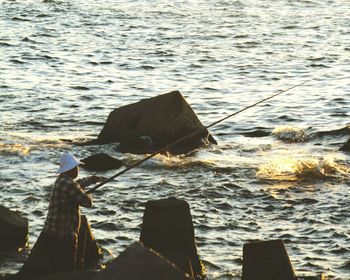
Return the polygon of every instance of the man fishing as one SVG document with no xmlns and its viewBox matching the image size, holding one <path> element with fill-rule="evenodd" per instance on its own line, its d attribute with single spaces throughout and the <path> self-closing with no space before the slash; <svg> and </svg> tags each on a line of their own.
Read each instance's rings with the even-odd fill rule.
<svg viewBox="0 0 350 280">
<path fill-rule="evenodd" d="M 80 224 L 80 206 L 87 207 L 92 207 L 92 195 L 85 192 L 85 188 L 90 185 L 101 181 L 105 179 L 104 177 L 94 176 L 90 176 L 82 179 L 74 180 L 78 176 L 80 163 L 72 154 L 67 152 L 62 154 L 57 172 L 59 175 L 54 184 L 50 199 L 48 212 L 44 227 L 42 232 L 33 248 L 31 253 L 21 270 L 17 275 L 21 279 L 34 279 L 45 275 L 68 271 L 75 270 L 77 242 Z"/>
</svg>

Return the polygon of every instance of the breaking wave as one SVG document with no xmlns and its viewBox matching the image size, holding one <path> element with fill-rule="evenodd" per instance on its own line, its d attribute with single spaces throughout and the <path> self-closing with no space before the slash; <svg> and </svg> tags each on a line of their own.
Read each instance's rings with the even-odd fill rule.
<svg viewBox="0 0 350 280">
<path fill-rule="evenodd" d="M 37 150 L 56 149 L 60 149 L 69 147 L 68 145 L 57 139 L 41 139 L 17 137 L 12 136 L 12 140 L 4 139 L 0 139 L 0 155 L 7 156 L 14 156 L 25 157 L 29 155 L 33 151 Z"/>
<path fill-rule="evenodd" d="M 276 127 L 272 132 L 272 133 L 276 138 L 285 142 L 298 143 L 305 142 L 306 138 L 306 134 L 304 130 L 293 126 L 288 125 L 284 125 L 282 126 Z"/>
<path fill-rule="evenodd" d="M 303 159 L 298 159 L 291 157 L 286 156 L 274 159 L 270 162 L 259 167 L 257 172 L 257 176 L 261 178 L 267 179 L 280 180 L 292 180 L 290 181 L 301 180 L 326 179 L 338 178 L 341 179 L 350 178 L 350 168 L 343 164 L 337 162 L 333 156 L 327 156 L 322 159 L 311 158 Z"/>
<path fill-rule="evenodd" d="M 22 144 L 12 144 L 0 143 L 0 154 L 3 155 L 14 155 L 24 157 L 28 155 L 30 151 L 30 146 L 29 146 Z"/>
</svg>

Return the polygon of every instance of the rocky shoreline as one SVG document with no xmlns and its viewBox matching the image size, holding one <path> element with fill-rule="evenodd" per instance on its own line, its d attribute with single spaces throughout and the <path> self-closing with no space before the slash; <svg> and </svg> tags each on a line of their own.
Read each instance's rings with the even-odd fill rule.
<svg viewBox="0 0 350 280">
<path fill-rule="evenodd" d="M 196 280 L 206 279 L 205 269 L 197 253 L 193 224 L 189 206 L 187 202 L 173 198 L 159 200 L 149 201 L 146 204 L 140 236 L 140 241 L 136 241 L 128 246 L 120 255 L 108 264 L 105 269 L 97 270 L 88 270 L 89 265 L 100 258 L 100 250 L 91 232 L 88 222 L 84 216 L 80 233 L 80 240 L 84 240 L 86 244 L 79 244 L 78 259 L 78 267 L 83 270 L 46 276 L 35 279 L 50 280 L 90 280 L 114 279 L 133 280 L 152 280 L 156 279 L 181 280 L 189 279 Z M 301 273 L 297 276 L 290 261 L 287 251 L 282 240 L 268 240 L 243 244 L 243 253 L 242 280 L 269 280 L 273 279 L 286 280 L 327 280 L 325 275 L 314 275 Z M 15 275 L 0 275 L 0 280 L 26 280 L 26 277 Z M 35 265 L 39 267 L 45 263 L 42 259 L 38 258 Z"/>
</svg>

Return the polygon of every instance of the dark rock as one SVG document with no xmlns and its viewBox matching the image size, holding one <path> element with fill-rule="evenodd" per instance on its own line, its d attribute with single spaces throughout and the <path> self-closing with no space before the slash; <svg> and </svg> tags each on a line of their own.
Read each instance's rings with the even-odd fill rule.
<svg viewBox="0 0 350 280">
<path fill-rule="evenodd" d="M 132 244 L 113 261 L 108 266 L 106 269 L 101 271 L 93 280 L 103 280 L 107 279 L 116 280 L 165 280 L 188 280 L 192 279 L 181 271 L 173 264 L 156 252 L 143 246 L 140 242 L 136 242 Z"/>
<path fill-rule="evenodd" d="M 133 139 L 128 140 L 130 141 L 120 143 L 119 150 L 120 152 L 125 153 L 141 154 L 150 153 L 154 151 L 154 148 L 152 139 L 148 136 L 141 136 L 141 137 Z"/>
<path fill-rule="evenodd" d="M 17 280 L 16 276 L 12 274 L 9 274 L 5 273 L 7 274 L 0 273 L 0 280 Z"/>
<path fill-rule="evenodd" d="M 69 272 L 50 275 L 38 279 L 41 280 L 103 280 L 107 279 L 114 280 L 169 280 L 191 280 L 192 278 L 182 272 L 173 264 L 156 252 L 143 246 L 140 242 L 136 242 L 131 245 L 108 265 L 106 269 L 99 271 L 91 271 Z"/>
<path fill-rule="evenodd" d="M 88 170 L 95 171 L 101 171 L 120 168 L 123 164 L 122 161 L 119 160 L 102 153 L 98 153 L 100 154 L 93 155 L 81 160 L 84 164 L 82 167 Z"/>
<path fill-rule="evenodd" d="M 350 137 L 349 139 L 340 149 L 341 151 L 350 152 Z"/>
<path fill-rule="evenodd" d="M 293 269 L 286 249 L 282 240 L 272 240 L 268 241 L 256 242 L 244 244 L 243 249 L 243 259 L 242 280 L 282 280 L 297 280 Z"/>
<path fill-rule="evenodd" d="M 203 126 L 194 112 L 179 91 L 173 91 L 173 92 L 142 100 L 136 103 L 124 106 L 114 110 L 110 113 L 104 126 L 97 139 L 85 144 L 105 144 L 115 142 L 122 143 L 124 152 L 132 152 L 136 149 L 134 144 L 129 150 L 129 144 L 136 141 L 143 137 L 149 137 L 152 141 L 152 145 L 148 147 L 142 145 L 142 151 L 149 153 L 154 150 L 158 150 L 193 132 L 198 131 L 196 134 L 170 148 L 168 151 L 174 154 L 186 153 L 209 143 L 216 143 L 215 139 L 210 135 L 207 129 Z"/>
<path fill-rule="evenodd" d="M 335 136 L 339 136 L 350 135 L 350 125 L 347 126 L 340 129 L 333 130 L 321 131 L 315 133 L 310 136 L 314 137 L 325 137 L 330 136 L 334 137 Z"/>
<path fill-rule="evenodd" d="M 202 278 L 204 275 L 204 270 L 198 256 L 195 241 L 194 230 L 189 206 L 187 202 L 181 200 L 170 198 L 171 199 L 166 199 L 151 201 L 147 202 L 143 218 L 143 222 L 141 231 L 140 240 L 146 246 L 155 250 L 160 253 L 165 252 L 177 252 L 189 257 L 195 278 Z"/>
<path fill-rule="evenodd" d="M 264 137 L 269 136 L 271 135 L 271 131 L 270 131 L 266 129 L 259 129 L 255 130 L 246 132 L 244 132 L 241 134 L 247 137 Z"/>
<path fill-rule="evenodd" d="M 0 206 L 0 250 L 23 247 L 26 243 L 28 238 L 28 224 L 27 220 L 22 217 L 17 213 L 3 206 Z"/>
<path fill-rule="evenodd" d="M 97 271 L 91 271 L 87 270 L 89 271 L 80 271 L 61 273 L 47 276 L 37 279 L 40 280 L 92 280 L 97 276 L 99 272 Z"/>
<path fill-rule="evenodd" d="M 173 251 L 169 251 L 165 252 L 161 252 L 161 255 L 167 259 L 172 263 L 176 265 L 179 269 L 187 274 L 193 278 L 195 278 L 195 275 L 193 271 L 191 259 L 186 255 L 182 253 Z"/>
</svg>

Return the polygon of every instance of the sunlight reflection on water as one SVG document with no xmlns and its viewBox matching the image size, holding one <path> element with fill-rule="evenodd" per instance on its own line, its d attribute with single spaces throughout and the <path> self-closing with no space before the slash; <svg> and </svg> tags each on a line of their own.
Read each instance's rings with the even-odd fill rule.
<svg viewBox="0 0 350 280">
<path fill-rule="evenodd" d="M 74 146 L 73 141 L 96 138 L 110 111 L 121 106 L 173 90 L 180 90 L 203 124 L 207 125 L 228 114 L 313 77 L 313 81 L 234 117 L 210 129 L 219 144 L 185 157 L 158 156 L 105 186 L 94 197 L 95 207 L 84 211 L 89 217 L 94 234 L 107 250 L 117 254 L 134 240 L 138 240 L 146 200 L 176 196 L 190 203 L 201 258 L 208 261 L 208 279 L 238 279 L 241 272 L 242 245 L 250 240 L 283 238 L 297 270 L 329 273 L 333 279 L 348 279 L 349 267 L 343 261 L 350 258 L 349 216 L 349 155 L 337 150 L 349 137 L 349 133 L 332 133 L 349 125 L 349 52 L 348 11 L 350 7 L 348 1 L 255 1 L 163 1 L 109 1 L 46 1 L 32 0 L 27 1 L 0 1 L 0 111 L 1 117 L 0 140 L 0 203 L 23 213 L 30 221 L 30 247 L 40 233 L 46 214 L 48 200 L 60 153 L 70 149 L 79 159 L 101 151 L 119 158 L 127 166 L 144 157 L 119 153 L 117 144 L 86 147 Z M 0 271 L 16 271 L 21 260 L 0 263 Z M 116 170 L 103 172 L 103 176 L 112 176 Z M 90 174 L 82 168 L 81 177 Z"/>
</svg>

